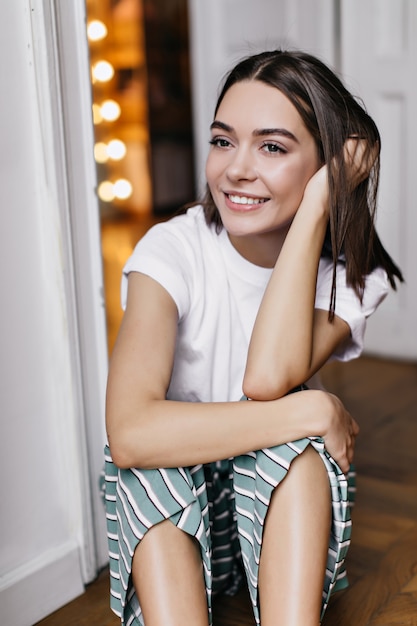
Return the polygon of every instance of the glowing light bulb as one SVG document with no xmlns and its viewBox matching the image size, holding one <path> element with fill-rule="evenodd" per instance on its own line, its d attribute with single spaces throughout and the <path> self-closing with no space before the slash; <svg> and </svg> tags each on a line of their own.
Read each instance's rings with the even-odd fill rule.
<svg viewBox="0 0 417 626">
<path fill-rule="evenodd" d="M 126 154 L 126 146 L 123 141 L 117 139 L 113 139 L 108 143 L 107 148 L 107 156 L 113 160 L 121 160 Z"/>
<path fill-rule="evenodd" d="M 101 163 L 105 163 L 108 159 L 107 145 L 103 142 L 97 142 L 94 147 L 94 155 L 96 162 Z"/>
<path fill-rule="evenodd" d="M 92 20 L 87 27 L 87 35 L 90 41 L 99 41 L 107 36 L 107 28 L 104 23 L 98 20 Z"/>
<path fill-rule="evenodd" d="M 133 191 L 131 183 L 125 179 L 119 179 L 113 184 L 113 189 L 115 197 L 122 200 L 126 199 L 130 197 Z"/>
<path fill-rule="evenodd" d="M 108 61 L 102 60 L 94 65 L 92 69 L 93 80 L 94 79 L 100 82 L 106 82 L 112 79 L 114 75 L 114 69 L 112 65 Z"/>
<path fill-rule="evenodd" d="M 103 119 L 107 121 L 115 121 L 121 115 L 121 110 L 120 106 L 116 101 L 112 100 L 105 100 L 102 104 L 100 108 L 100 112 Z"/>
<path fill-rule="evenodd" d="M 101 112 L 101 108 L 98 104 L 94 104 L 92 105 L 93 117 L 93 122 L 95 125 L 100 124 L 103 120 L 103 118 Z"/>
<path fill-rule="evenodd" d="M 98 195 L 101 200 L 105 202 L 110 202 L 115 199 L 114 186 L 110 181 L 102 181 L 98 187 Z"/>
</svg>

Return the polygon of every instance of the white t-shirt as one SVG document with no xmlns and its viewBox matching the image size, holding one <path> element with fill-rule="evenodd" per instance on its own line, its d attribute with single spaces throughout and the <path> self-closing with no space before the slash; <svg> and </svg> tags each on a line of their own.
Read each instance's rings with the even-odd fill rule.
<svg viewBox="0 0 417 626">
<path fill-rule="evenodd" d="M 139 242 L 124 268 L 122 282 L 122 307 L 126 304 L 128 274 L 133 271 L 144 273 L 160 283 L 172 297 L 178 309 L 179 323 L 174 365 L 167 397 L 172 400 L 196 402 L 235 401 L 242 397 L 242 383 L 250 337 L 260 303 L 272 270 L 254 265 L 241 256 L 232 245 L 224 228 L 218 235 L 214 226 L 207 227 L 202 207 L 196 205 L 184 214 L 152 227 Z M 366 319 L 384 298 L 389 290 L 386 272 L 378 268 L 367 277 L 362 305 L 352 289 L 346 285 L 345 269 L 341 265 L 338 269 L 335 313 L 347 322 L 351 330 L 351 338 L 331 357 L 346 361 L 359 356 L 362 350 Z M 317 278 L 316 308 L 329 309 L 333 267 L 330 259 L 321 259 Z"/>
</svg>

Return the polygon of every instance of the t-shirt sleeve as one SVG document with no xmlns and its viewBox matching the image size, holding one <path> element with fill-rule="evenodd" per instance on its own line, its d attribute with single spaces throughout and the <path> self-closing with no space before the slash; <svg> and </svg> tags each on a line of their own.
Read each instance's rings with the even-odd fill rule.
<svg viewBox="0 0 417 626">
<path fill-rule="evenodd" d="M 347 361 L 358 357 L 362 353 L 364 345 L 364 338 L 367 318 L 373 313 L 386 296 L 389 290 L 389 282 L 385 271 L 381 268 L 376 268 L 366 278 L 362 303 L 351 286 L 346 285 L 346 271 L 343 265 L 339 264 L 337 268 L 336 281 L 336 297 L 335 314 L 342 319 L 349 325 L 351 332 L 350 339 L 339 347 L 331 358 L 343 361 Z M 321 259 L 319 269 L 317 284 L 315 307 L 319 309 L 329 310 L 333 270 L 332 262 L 328 259 Z"/>
<path fill-rule="evenodd" d="M 152 227 L 137 244 L 132 254 L 127 261 L 123 269 L 121 288 L 121 299 L 122 309 L 126 307 L 128 284 L 128 276 L 130 272 L 139 272 L 147 275 L 157 281 L 170 295 L 177 307 L 180 320 L 189 307 L 190 298 L 189 291 L 189 272 L 192 265 L 188 257 L 186 243 L 180 232 L 163 223 Z"/>
</svg>

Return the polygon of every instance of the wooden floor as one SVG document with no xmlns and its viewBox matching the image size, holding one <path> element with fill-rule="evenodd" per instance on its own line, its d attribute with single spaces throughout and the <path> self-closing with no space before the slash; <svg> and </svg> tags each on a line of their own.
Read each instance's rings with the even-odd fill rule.
<svg viewBox="0 0 417 626">
<path fill-rule="evenodd" d="M 334 363 L 325 367 L 324 376 L 325 385 L 342 399 L 361 425 L 361 433 L 357 443 L 356 462 L 358 473 L 357 503 L 353 512 L 353 536 L 348 558 L 349 589 L 334 595 L 322 626 L 417 626 L 417 364 L 393 362 L 366 357 L 347 364 Z M 95 583 L 89 586 L 85 594 L 54 614 L 38 623 L 38 626 L 116 626 L 119 622 L 108 609 L 108 572 L 103 572 Z M 253 620 L 246 596 L 243 590 L 237 597 L 217 599 L 215 610 L 215 626 L 253 626 Z"/>
</svg>

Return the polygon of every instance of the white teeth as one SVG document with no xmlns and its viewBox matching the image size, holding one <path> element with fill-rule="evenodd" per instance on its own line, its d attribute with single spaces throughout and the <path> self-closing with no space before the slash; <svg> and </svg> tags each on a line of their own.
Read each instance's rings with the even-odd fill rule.
<svg viewBox="0 0 417 626">
<path fill-rule="evenodd" d="M 257 199 L 249 197 L 243 196 L 233 195 L 229 195 L 230 200 L 235 204 L 239 204 L 246 205 L 246 204 L 253 205 L 262 203 L 265 200 L 261 199 Z"/>
</svg>

